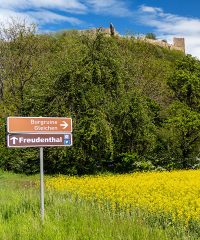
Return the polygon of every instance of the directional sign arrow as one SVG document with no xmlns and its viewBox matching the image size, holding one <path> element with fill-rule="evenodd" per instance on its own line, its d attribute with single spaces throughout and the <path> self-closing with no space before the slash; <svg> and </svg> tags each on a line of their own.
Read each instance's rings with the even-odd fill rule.
<svg viewBox="0 0 200 240">
<path fill-rule="evenodd" d="M 28 147 L 49 147 L 64 146 L 62 147 L 72 146 L 73 142 L 72 135 L 72 133 L 33 133 L 29 134 L 25 133 L 16 133 L 12 134 L 8 134 L 7 137 L 7 147 L 19 148 Z"/>
<path fill-rule="evenodd" d="M 55 133 L 72 132 L 72 120 L 71 118 L 61 117 L 8 117 L 7 120 L 7 132 L 10 133 Z"/>
<path fill-rule="evenodd" d="M 15 145 L 17 139 L 18 141 L 18 138 L 16 137 L 12 137 L 11 140 L 12 140 L 14 145 Z"/>
<path fill-rule="evenodd" d="M 59 125 L 63 127 L 63 129 L 65 129 L 69 126 L 68 125 L 65 121 L 62 121 L 62 124 Z"/>
</svg>

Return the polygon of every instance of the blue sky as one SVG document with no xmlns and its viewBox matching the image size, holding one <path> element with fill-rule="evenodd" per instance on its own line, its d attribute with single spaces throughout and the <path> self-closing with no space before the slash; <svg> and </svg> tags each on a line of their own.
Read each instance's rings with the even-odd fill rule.
<svg viewBox="0 0 200 240">
<path fill-rule="evenodd" d="M 200 0 L 124 0 L 42 0 L 0 0 L 0 22 L 6 22 L 11 17 L 19 19 L 25 19 L 29 22 L 35 22 L 38 26 L 39 31 L 47 32 L 68 29 L 85 29 L 97 27 L 108 27 L 111 21 L 120 35 L 129 34 L 141 35 L 150 32 L 154 32 L 159 39 L 165 39 L 171 44 L 173 37 L 184 37 L 186 44 L 186 52 L 200 58 Z"/>
</svg>

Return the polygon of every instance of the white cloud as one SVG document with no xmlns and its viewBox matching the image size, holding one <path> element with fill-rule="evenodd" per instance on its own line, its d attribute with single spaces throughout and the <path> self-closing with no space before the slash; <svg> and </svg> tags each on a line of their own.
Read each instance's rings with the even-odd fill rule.
<svg viewBox="0 0 200 240">
<path fill-rule="evenodd" d="M 113 16 L 126 17 L 131 15 L 132 14 L 131 12 L 123 1 L 115 0 L 86 0 L 86 3 L 90 11 L 94 11 L 95 13 L 108 14 Z"/>
<path fill-rule="evenodd" d="M 35 21 L 36 20 L 29 15 L 25 13 L 15 11 L 7 9 L 0 9 L 0 22 L 3 23 L 1 22 L 5 23 L 9 21 L 9 19 L 13 18 L 14 19 L 24 19 L 28 22 L 31 23 Z"/>
<path fill-rule="evenodd" d="M 24 10 L 32 8 L 34 9 L 38 9 L 59 10 L 65 12 L 76 13 L 80 14 L 81 13 L 87 13 L 91 12 L 100 13 L 108 13 L 111 15 L 126 16 L 130 14 L 132 14 L 131 13 L 124 2 L 119 0 L 0 0 L 0 6 L 3 6 L 4 9 L 20 10 Z"/>
<path fill-rule="evenodd" d="M 30 0 L 30 6 L 34 8 L 43 8 L 54 9 L 63 11 L 73 13 L 84 13 L 87 11 L 87 7 L 83 4 L 76 0 L 39 0 L 41 1 L 35 0 Z"/>
<path fill-rule="evenodd" d="M 161 8 L 157 8 L 143 5 L 141 7 L 140 5 L 140 9 L 142 12 L 151 13 L 162 12 L 162 9 Z"/>
<path fill-rule="evenodd" d="M 109 15 L 122 17 L 126 17 L 131 14 L 124 2 L 120 0 L 0 0 L 0 20 L 5 21 L 11 16 L 21 18 L 21 19 L 25 18 L 29 21 L 38 23 L 40 27 L 45 24 L 51 23 L 55 24 L 61 22 L 67 22 L 73 25 L 87 25 L 77 17 L 71 16 L 71 14 L 88 14 L 93 13 L 101 15 Z M 70 16 L 68 15 L 70 12 Z"/>
<path fill-rule="evenodd" d="M 83 23 L 82 21 L 77 18 L 73 17 L 69 17 L 57 14 L 50 11 L 36 11 L 38 12 L 31 11 L 33 12 L 29 11 L 31 12 L 27 12 L 28 16 L 32 16 L 30 17 L 36 20 L 35 21 L 39 24 L 49 23 L 63 22 L 67 22 L 73 25 L 79 25 Z"/>
<path fill-rule="evenodd" d="M 0 9 L 0 22 L 4 22 L 4 23 L 8 22 L 10 18 L 22 20 L 25 19 L 27 23 L 36 23 L 39 25 L 45 24 L 48 23 L 67 22 L 73 25 L 77 25 L 82 24 L 84 23 L 78 19 L 73 17 L 69 17 L 57 14 L 50 11 L 32 11 L 22 12 L 18 12 L 11 10 L 4 9 Z"/>
<path fill-rule="evenodd" d="M 53 9 L 60 10 L 68 12 L 77 13 L 85 12 L 87 9 L 85 5 L 83 4 L 78 0 L 0 0 L 0 5 L 4 7 L 3 8 L 19 10 L 25 10 L 28 8 L 32 8 L 36 9 L 40 8 Z"/>
<path fill-rule="evenodd" d="M 149 7 L 149 6 L 142 5 L 140 8 L 139 14 L 140 22 L 143 24 L 154 28 L 156 33 L 158 37 L 160 37 L 164 38 L 168 40 L 171 39 L 176 36 L 177 37 L 183 37 L 185 38 L 186 46 L 186 53 L 192 54 L 194 56 L 198 56 L 196 57 L 200 58 L 200 19 L 184 17 L 168 13 L 165 13 L 162 9 L 158 8 Z"/>
<path fill-rule="evenodd" d="M 52 23 L 57 24 L 55 23 L 66 22 L 72 25 L 83 25 L 83 21 L 75 17 L 67 16 L 67 12 L 74 13 L 84 13 L 88 8 L 78 0 L 0 0 L 0 22 L 8 22 L 9 18 L 24 19 L 28 22 L 37 23 L 40 27 L 44 24 Z M 62 14 L 59 14 L 58 11 L 62 11 Z"/>
</svg>

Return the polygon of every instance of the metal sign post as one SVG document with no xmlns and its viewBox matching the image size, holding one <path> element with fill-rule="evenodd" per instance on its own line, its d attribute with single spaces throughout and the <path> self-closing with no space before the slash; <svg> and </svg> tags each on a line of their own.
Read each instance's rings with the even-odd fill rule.
<svg viewBox="0 0 200 240">
<path fill-rule="evenodd" d="M 40 202 L 41 219 L 42 225 L 44 222 L 44 175 L 43 152 L 43 147 L 68 146 L 72 146 L 72 118 L 48 117 L 7 117 L 7 147 L 11 148 L 28 147 L 40 147 Z"/>
<path fill-rule="evenodd" d="M 44 171 L 43 156 L 43 147 L 40 147 L 40 198 L 41 214 L 41 220 L 43 224 L 44 222 Z"/>
</svg>

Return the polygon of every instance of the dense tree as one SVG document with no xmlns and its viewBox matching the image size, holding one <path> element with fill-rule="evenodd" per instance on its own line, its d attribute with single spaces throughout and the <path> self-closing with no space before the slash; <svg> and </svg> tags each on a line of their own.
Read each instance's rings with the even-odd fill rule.
<svg viewBox="0 0 200 240">
<path fill-rule="evenodd" d="M 77 31 L 65 31 L 50 35 L 36 34 L 34 27 L 15 23 L 1 30 L 0 49 L 1 53 L 0 84 L 0 102 L 2 130 L 0 149 L 0 166 L 6 169 L 30 173 L 38 171 L 38 149 L 5 149 L 5 117 L 10 115 L 33 116 L 60 116 L 73 117 L 73 148 L 45 148 L 45 170 L 50 173 L 85 174 L 108 170 L 118 172 L 153 169 L 157 167 L 170 168 L 185 168 L 195 166 L 199 150 L 198 146 L 199 142 L 199 61 L 189 56 L 183 57 L 183 53 L 172 51 L 140 41 L 134 38 L 109 37 L 101 33 L 95 35 L 83 34 Z"/>
<path fill-rule="evenodd" d="M 199 111 L 200 109 L 200 61 L 189 55 L 187 55 L 181 59 L 176 62 L 175 69 L 173 73 L 169 79 L 168 83 L 172 90 L 173 90 L 175 98 L 182 102 L 186 104 L 192 109 Z"/>
<path fill-rule="evenodd" d="M 51 67 L 57 58 L 56 54 L 57 48 L 56 44 L 52 37 L 45 35 L 40 35 L 36 34 L 36 26 L 33 24 L 28 24 L 24 21 L 15 21 L 11 19 L 6 26 L 1 25 L 0 32 L 0 50 L 1 54 L 0 59 L 1 64 L 0 73 L 0 104 L 1 114 L 7 115 L 10 114 L 29 116 L 31 110 L 34 115 L 34 109 L 38 107 L 34 105 L 35 101 L 40 105 L 41 97 L 47 93 L 51 84 L 49 81 L 49 77 L 51 74 L 52 69 Z M 51 56 L 54 51 L 53 57 Z M 42 86 L 42 88 L 38 86 Z"/>
<path fill-rule="evenodd" d="M 153 33 L 147 33 L 145 36 L 145 38 L 156 40 L 156 35 Z"/>
<path fill-rule="evenodd" d="M 174 102 L 170 107 L 169 112 L 169 116 L 164 125 L 164 127 L 167 131 L 167 135 L 164 137 L 167 137 L 169 155 L 175 157 L 174 163 L 177 167 L 182 168 L 188 168 L 194 166 L 198 162 L 197 158 L 200 150 L 199 146 L 200 140 L 200 113 L 190 109 L 188 106 L 183 103 L 178 102 Z"/>
<path fill-rule="evenodd" d="M 184 168 L 194 166 L 198 161 L 198 155 L 200 150 L 199 145 L 200 137 L 199 133 L 200 129 L 200 120 L 199 122 L 200 114 L 199 112 L 200 108 L 200 96 L 199 92 L 200 88 L 200 61 L 191 56 L 187 55 L 181 59 L 176 62 L 174 70 L 171 76 L 168 81 L 168 83 L 173 92 L 175 100 L 171 104 L 169 108 L 169 115 L 166 121 L 165 126 L 168 130 L 168 141 L 169 145 L 168 149 L 175 156 L 176 160 L 176 164 Z"/>
</svg>

